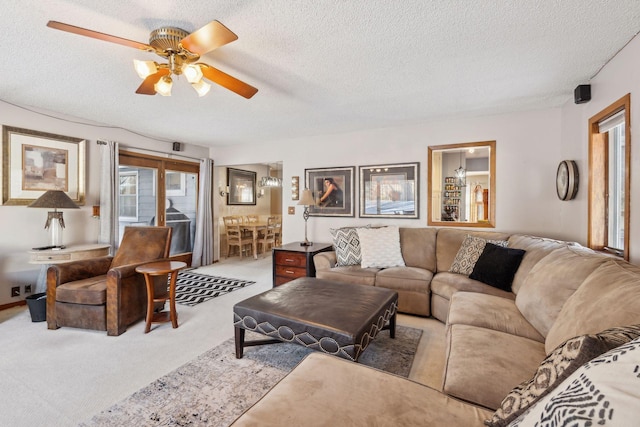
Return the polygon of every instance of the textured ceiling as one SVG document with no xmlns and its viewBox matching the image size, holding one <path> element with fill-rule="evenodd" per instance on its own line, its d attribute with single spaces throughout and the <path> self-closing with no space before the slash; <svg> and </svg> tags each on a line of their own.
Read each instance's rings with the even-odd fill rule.
<svg viewBox="0 0 640 427">
<path fill-rule="evenodd" d="M 640 30 L 640 0 L 587 1 L 583 0 L 460 0 L 438 1 L 416 0 L 267 0 L 255 1 L 221 0 L 156 1 L 18 0 L 4 2 L 0 22 L 3 59 L 0 69 L 0 100 L 23 106 L 34 107 L 126 129 L 164 140 L 207 145 L 226 145 L 395 126 L 458 116 L 480 115 L 555 107 L 571 99 L 575 86 L 586 82 Z M 161 59 L 153 54 L 48 28 L 47 20 L 54 20 L 146 43 L 152 30 L 167 25 L 193 31 L 217 19 L 238 35 L 239 39 L 202 57 L 204 61 L 260 89 L 249 101 L 215 84 L 208 96 L 199 99 L 183 78 L 174 84 L 172 97 L 135 95 L 135 91 L 141 82 L 132 67 L 132 59 Z"/>
</svg>

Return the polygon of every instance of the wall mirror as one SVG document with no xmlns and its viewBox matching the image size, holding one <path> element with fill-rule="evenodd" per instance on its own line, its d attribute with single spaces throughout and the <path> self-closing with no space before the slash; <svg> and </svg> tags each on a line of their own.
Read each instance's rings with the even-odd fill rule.
<svg viewBox="0 0 640 427">
<path fill-rule="evenodd" d="M 428 174 L 428 225 L 435 226 L 495 227 L 495 208 L 496 204 L 495 165 L 496 152 L 495 141 L 478 142 L 433 146 L 428 146 L 428 164 L 431 170 Z"/>
</svg>

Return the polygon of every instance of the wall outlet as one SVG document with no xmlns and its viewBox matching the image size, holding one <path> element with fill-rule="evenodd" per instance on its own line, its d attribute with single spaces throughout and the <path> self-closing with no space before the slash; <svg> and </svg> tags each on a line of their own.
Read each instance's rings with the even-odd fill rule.
<svg viewBox="0 0 640 427">
<path fill-rule="evenodd" d="M 20 296 L 20 287 L 18 286 L 11 288 L 11 297 L 15 297 Z"/>
<path fill-rule="evenodd" d="M 25 285 L 24 290 L 25 294 L 30 294 L 32 291 L 32 287 L 29 283 L 29 285 Z"/>
</svg>

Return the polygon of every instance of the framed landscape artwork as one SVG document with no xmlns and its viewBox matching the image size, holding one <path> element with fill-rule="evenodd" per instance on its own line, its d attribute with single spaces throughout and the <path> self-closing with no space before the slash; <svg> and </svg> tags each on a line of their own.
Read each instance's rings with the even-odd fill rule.
<svg viewBox="0 0 640 427">
<path fill-rule="evenodd" d="M 7 126 L 3 126 L 2 170 L 3 186 L 3 205 L 28 205 L 49 190 L 63 190 L 77 205 L 85 205 L 85 163 L 86 141 L 82 139 L 52 134 Z"/>
<path fill-rule="evenodd" d="M 419 163 L 408 163 L 404 164 L 359 166 L 360 180 L 360 217 L 381 218 L 400 218 L 415 219 L 419 217 L 418 195 L 419 171 Z"/>
<path fill-rule="evenodd" d="M 230 168 L 227 168 L 227 181 L 229 189 L 227 197 L 227 205 L 256 205 L 256 172 Z"/>
<path fill-rule="evenodd" d="M 312 169 L 305 169 L 305 179 L 306 187 L 312 192 L 316 205 L 309 207 L 309 214 L 313 216 L 336 216 L 351 217 L 355 216 L 354 183 L 355 166 L 343 167 Z"/>
</svg>

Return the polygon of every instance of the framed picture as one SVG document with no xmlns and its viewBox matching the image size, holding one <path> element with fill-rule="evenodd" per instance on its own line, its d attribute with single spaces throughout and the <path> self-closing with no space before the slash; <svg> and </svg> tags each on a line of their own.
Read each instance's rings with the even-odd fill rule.
<svg viewBox="0 0 640 427">
<path fill-rule="evenodd" d="M 256 172 L 227 168 L 227 181 L 229 189 L 227 197 L 227 205 L 256 205 Z"/>
<path fill-rule="evenodd" d="M 343 167 L 316 169 L 305 169 L 305 177 L 306 187 L 312 192 L 316 205 L 309 207 L 309 214 L 313 216 L 338 216 L 351 217 L 355 216 L 354 202 L 354 181 L 355 167 Z"/>
<path fill-rule="evenodd" d="M 77 205 L 85 205 L 85 171 L 86 141 L 82 139 L 17 128 L 3 125 L 2 175 L 3 181 L 3 205 L 28 205 L 49 190 L 63 190 Z"/>
<path fill-rule="evenodd" d="M 360 178 L 360 217 L 395 218 L 401 218 L 414 219 L 419 217 L 418 193 L 419 173 L 419 163 L 359 166 Z"/>
</svg>

